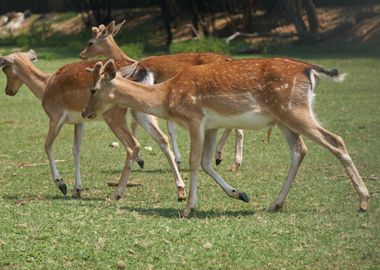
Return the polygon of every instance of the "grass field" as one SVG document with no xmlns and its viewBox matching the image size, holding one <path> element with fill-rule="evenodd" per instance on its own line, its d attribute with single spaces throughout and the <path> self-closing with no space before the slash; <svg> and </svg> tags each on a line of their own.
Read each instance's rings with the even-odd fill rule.
<svg viewBox="0 0 380 270">
<path fill-rule="evenodd" d="M 228 198 L 212 180 L 203 173 L 200 174 L 199 199 L 195 219 L 178 219 L 178 213 L 186 204 L 177 202 L 175 187 L 166 161 L 158 146 L 140 129 L 139 136 L 146 167 L 142 171 L 135 164 L 131 180 L 143 185 L 128 188 L 122 201 L 114 202 L 107 199 L 113 190 L 105 182 L 118 180 L 124 160 L 123 148 L 109 148 L 109 144 L 116 140 L 103 122 L 90 123 L 86 126 L 81 155 L 84 192 L 80 200 L 64 197 L 53 183 L 43 146 L 48 120 L 39 102 L 24 85 L 16 97 L 0 96 L 0 269 L 122 269 L 124 264 L 127 269 L 380 269 L 380 91 L 380 62 L 379 58 L 333 56 L 328 58 L 302 55 L 302 59 L 330 68 L 335 67 L 350 74 L 343 84 L 320 81 L 317 91 L 315 110 L 322 123 L 330 130 L 342 136 L 370 192 L 370 207 L 367 213 L 358 213 L 358 197 L 340 163 L 327 151 L 306 140 L 309 152 L 304 161 L 284 208 L 279 213 L 270 213 L 265 210 L 276 197 L 289 166 L 289 151 L 279 132 L 276 128 L 269 145 L 265 141 L 266 131 L 247 131 L 245 137 L 244 160 L 240 171 L 235 174 L 229 171 L 233 156 L 233 137 L 229 140 L 222 163 L 217 169 L 232 185 L 248 193 L 252 201 L 248 204 Z M 74 180 L 74 164 L 71 154 L 73 127 L 65 125 L 54 146 L 55 158 L 64 161 L 56 164 L 71 190 Z M 42 70 L 51 71 L 75 59 L 66 58 L 58 60 L 41 60 L 37 64 Z M 188 137 L 185 130 L 179 130 L 179 141 L 183 156 L 188 157 Z M 186 158 L 182 173 L 188 185 L 189 171 Z M 5 89 L 5 75 L 0 75 L 0 88 Z M 145 150 L 143 146 L 152 146 L 152 151 Z"/>
</svg>

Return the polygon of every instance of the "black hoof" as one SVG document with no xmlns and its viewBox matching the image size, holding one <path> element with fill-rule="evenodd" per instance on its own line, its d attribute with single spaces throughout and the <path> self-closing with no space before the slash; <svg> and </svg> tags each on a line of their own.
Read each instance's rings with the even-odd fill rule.
<svg viewBox="0 0 380 270">
<path fill-rule="evenodd" d="M 144 169 L 144 160 L 141 160 L 137 161 L 138 164 L 141 169 Z"/>
<path fill-rule="evenodd" d="M 221 164 L 220 163 L 222 162 L 222 159 L 216 159 L 215 161 L 217 166 Z"/>
<path fill-rule="evenodd" d="M 359 213 L 363 213 L 367 212 L 367 209 L 359 208 L 358 211 Z"/>
<path fill-rule="evenodd" d="M 66 184 L 62 183 L 64 184 L 59 185 L 59 188 L 64 195 L 67 195 L 67 188 Z"/>
<path fill-rule="evenodd" d="M 247 203 L 251 200 L 249 198 L 248 195 L 244 192 L 240 192 L 239 197 L 239 199 Z"/>
</svg>

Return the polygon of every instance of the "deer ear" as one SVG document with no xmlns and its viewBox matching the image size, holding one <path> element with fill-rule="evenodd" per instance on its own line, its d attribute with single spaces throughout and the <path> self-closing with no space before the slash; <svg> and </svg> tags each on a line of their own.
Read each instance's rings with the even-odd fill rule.
<svg viewBox="0 0 380 270">
<path fill-rule="evenodd" d="M 94 70 L 95 69 L 91 68 L 86 67 L 85 70 L 87 72 L 92 75 Z"/>
<path fill-rule="evenodd" d="M 131 65 L 120 68 L 120 74 L 123 78 L 127 78 L 131 76 L 133 74 L 137 67 L 138 63 L 137 61 L 132 64 Z"/>
<path fill-rule="evenodd" d="M 116 74 L 116 70 L 115 63 L 113 59 L 109 59 L 104 65 L 104 69 L 103 70 L 105 78 L 110 81 L 115 78 Z"/>
<path fill-rule="evenodd" d="M 5 67 L 3 66 L 9 65 L 14 63 L 14 57 L 12 56 L 2 56 L 4 57 L 0 57 L 0 68 Z"/>
<path fill-rule="evenodd" d="M 103 65 L 102 62 L 100 62 L 100 61 L 96 63 L 93 68 L 89 68 L 87 67 L 86 66 L 85 71 L 91 74 L 92 75 L 99 75 L 100 73 L 100 71 Z"/>
<path fill-rule="evenodd" d="M 110 22 L 112 23 L 108 23 L 110 24 L 106 26 L 103 32 L 103 37 L 108 37 L 109 35 L 113 35 L 113 32 L 115 28 L 115 21 Z"/>
<path fill-rule="evenodd" d="M 127 20 L 123 20 L 122 22 L 114 26 L 114 28 L 112 34 L 114 36 L 118 33 L 125 22 Z"/>
<path fill-rule="evenodd" d="M 36 54 L 34 50 L 32 49 L 30 49 L 27 53 L 29 57 L 30 60 L 33 61 L 38 61 L 38 59 Z"/>
<path fill-rule="evenodd" d="M 103 63 L 99 61 L 99 62 L 96 63 L 94 67 L 92 72 L 94 73 L 92 74 L 99 75 L 101 70 L 103 66 Z"/>
</svg>

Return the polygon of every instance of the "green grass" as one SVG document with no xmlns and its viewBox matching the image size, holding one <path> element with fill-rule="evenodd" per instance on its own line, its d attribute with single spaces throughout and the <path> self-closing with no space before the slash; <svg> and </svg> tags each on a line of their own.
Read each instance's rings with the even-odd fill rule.
<svg viewBox="0 0 380 270">
<path fill-rule="evenodd" d="M 84 191 L 81 201 L 64 197 L 52 182 L 49 165 L 39 165 L 47 160 L 43 147 L 48 120 L 39 102 L 24 85 L 16 97 L 1 96 L 0 101 L 0 269 L 117 269 L 119 261 L 125 262 L 126 269 L 363 269 L 378 269 L 380 265 L 380 169 L 380 117 L 380 60 L 362 57 L 348 58 L 337 55 L 328 58 L 318 55 L 301 58 L 328 67 L 336 67 L 349 74 L 346 82 L 339 84 L 321 81 L 317 89 L 315 110 L 322 123 L 330 130 L 342 136 L 370 192 L 370 208 L 366 214 L 357 213 L 358 197 L 339 162 L 327 151 L 306 140 L 309 150 L 283 210 L 277 213 L 270 213 L 265 210 L 276 197 L 289 165 L 288 148 L 276 128 L 269 145 L 265 141 L 266 131 L 247 131 L 245 136 L 244 161 L 239 172 L 235 174 L 229 171 L 233 156 L 233 137 L 229 140 L 222 164 L 216 169 L 228 182 L 249 194 L 251 201 L 248 205 L 228 198 L 210 178 L 201 172 L 198 195 L 199 199 L 195 218 L 180 220 L 178 214 L 185 204 L 176 201 L 176 192 L 167 162 L 156 144 L 140 129 L 138 138 L 143 146 L 153 146 L 152 152 L 141 148 L 147 166 L 143 171 L 134 166 L 131 181 L 144 183 L 140 186 L 127 188 L 124 198 L 117 202 L 106 200 L 113 190 L 105 182 L 118 180 L 125 156 L 122 148 L 107 147 L 115 138 L 103 122 L 89 123 L 86 127 L 81 156 Z M 74 165 L 71 155 L 73 126 L 64 126 L 54 146 L 55 158 L 66 161 L 56 164 L 71 190 L 74 180 Z M 43 70 L 52 71 L 74 59 L 65 58 L 58 60 L 42 60 L 36 64 Z M 188 137 L 186 131 L 178 129 L 180 146 L 183 156 L 188 157 Z M 188 186 L 188 165 L 185 159 L 182 174 Z M 5 89 L 5 75 L 0 75 L 0 84 Z"/>
</svg>

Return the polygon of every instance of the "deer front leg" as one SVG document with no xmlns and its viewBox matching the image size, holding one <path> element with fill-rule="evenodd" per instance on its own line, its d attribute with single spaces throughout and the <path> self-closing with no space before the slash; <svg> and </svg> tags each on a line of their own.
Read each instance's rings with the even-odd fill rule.
<svg viewBox="0 0 380 270">
<path fill-rule="evenodd" d="M 132 116 L 131 124 L 132 134 L 134 138 L 137 138 L 137 129 L 138 125 L 137 121 L 133 115 Z M 136 161 L 141 169 L 143 169 L 145 164 L 144 160 L 141 156 L 141 154 L 140 152 L 137 154 Z"/>
<path fill-rule="evenodd" d="M 171 122 L 172 121 L 167 121 L 167 127 L 170 139 L 171 139 L 173 149 L 175 157 L 176 165 L 177 163 L 178 170 L 180 170 L 180 166 L 182 162 L 182 159 L 177 142 L 176 135 L 176 127 L 175 123 Z"/>
<path fill-rule="evenodd" d="M 60 120 L 58 121 L 50 120 L 49 125 L 48 133 L 45 142 L 44 148 L 48 158 L 51 170 L 53 176 L 53 180 L 55 184 L 61 191 L 65 196 L 67 193 L 67 187 L 63 180 L 60 176 L 57 168 L 55 162 L 52 149 L 52 146 L 64 123 L 65 117 L 67 116 L 63 115 L 62 115 Z"/>
<path fill-rule="evenodd" d="M 224 146 L 232 130 L 233 129 L 225 129 L 223 134 L 217 146 L 215 154 L 215 160 L 217 167 L 222 161 L 222 155 Z"/>
<path fill-rule="evenodd" d="M 177 189 L 178 201 L 182 201 L 186 199 L 186 194 L 184 189 L 185 185 L 182 179 L 175 161 L 174 156 L 170 148 L 167 136 L 162 132 L 158 124 L 156 117 L 139 112 L 133 111 L 134 116 L 138 122 L 150 135 L 159 146 L 161 150 L 165 155 L 168 161 L 172 171 Z"/>
<path fill-rule="evenodd" d="M 243 145 L 244 133 L 242 129 L 235 129 L 235 160 L 231 168 L 231 171 L 236 172 L 237 172 L 241 165 L 243 158 Z"/>
<path fill-rule="evenodd" d="M 81 182 L 80 165 L 80 148 L 84 130 L 84 123 L 82 122 L 83 123 L 75 124 L 74 129 L 74 137 L 73 148 L 72 150 L 75 163 L 75 182 L 73 192 L 73 194 L 72 194 L 74 198 L 80 198 L 81 196 L 82 186 Z"/>
<path fill-rule="evenodd" d="M 198 177 L 201 158 L 203 149 L 204 137 L 204 127 L 195 125 L 189 128 L 190 138 L 190 156 L 189 160 L 190 174 L 190 188 L 189 197 L 187 201 L 187 205 L 181 214 L 181 217 L 185 218 L 189 216 L 191 212 L 195 211 L 196 202 L 197 200 L 197 193 Z"/>
<path fill-rule="evenodd" d="M 217 174 L 211 165 L 212 155 L 214 153 L 217 133 L 217 129 L 213 129 L 211 130 L 207 130 L 205 135 L 203 151 L 201 164 L 204 171 L 215 180 L 227 195 L 233 198 L 241 200 L 248 203 L 249 199 L 248 195 L 244 192 L 239 191 L 224 181 L 222 177 Z"/>
<path fill-rule="evenodd" d="M 131 172 L 131 168 L 132 164 L 136 157 L 139 151 L 140 147 L 138 142 L 132 135 L 128 129 L 125 118 L 126 110 L 118 107 L 114 107 L 102 115 L 105 121 L 118 139 L 120 140 L 124 147 L 127 153 L 126 158 L 125 164 L 116 190 L 111 196 L 112 199 L 119 200 L 123 195 L 128 182 L 129 177 Z"/>
</svg>

